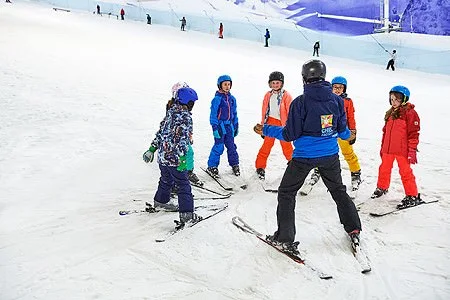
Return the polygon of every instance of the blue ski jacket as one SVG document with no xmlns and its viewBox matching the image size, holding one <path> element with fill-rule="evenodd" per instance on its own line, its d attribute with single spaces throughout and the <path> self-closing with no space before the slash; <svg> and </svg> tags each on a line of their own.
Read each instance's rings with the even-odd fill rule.
<svg viewBox="0 0 450 300">
<path fill-rule="evenodd" d="M 213 129 L 221 131 L 224 135 L 226 132 L 225 125 L 230 125 L 232 129 L 233 134 L 238 128 L 239 122 L 238 124 L 237 108 L 236 101 L 235 97 L 230 94 L 232 93 L 225 93 L 220 91 L 216 91 L 215 96 L 211 102 L 210 117 L 210 123 Z"/>
<path fill-rule="evenodd" d="M 304 93 L 293 100 L 290 107 L 287 121 L 285 127 L 269 125 L 264 125 L 263 130 L 263 135 L 286 141 L 294 141 L 294 150 L 293 157 L 302 158 L 316 158 L 329 156 L 337 154 L 339 151 L 337 140 L 338 137 L 345 140 L 350 137 L 350 131 L 347 126 L 347 122 L 342 98 L 332 93 L 331 84 L 325 80 L 304 85 Z"/>
</svg>

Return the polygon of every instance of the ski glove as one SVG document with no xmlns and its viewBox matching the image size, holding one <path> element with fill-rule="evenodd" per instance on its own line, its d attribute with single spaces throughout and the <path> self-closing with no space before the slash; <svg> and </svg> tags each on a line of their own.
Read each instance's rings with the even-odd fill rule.
<svg viewBox="0 0 450 300">
<path fill-rule="evenodd" d="M 216 139 L 220 139 L 221 137 L 218 130 L 214 130 L 213 133 L 214 138 Z"/>
<path fill-rule="evenodd" d="M 179 164 L 177 168 L 178 169 L 176 170 L 181 172 L 187 170 L 187 159 L 185 155 L 180 157 L 179 158 Z"/>
<path fill-rule="evenodd" d="M 253 129 L 257 134 L 262 136 L 263 132 L 263 125 L 259 124 L 256 124 L 253 128 Z"/>
<path fill-rule="evenodd" d="M 417 151 L 416 149 L 412 149 L 410 148 L 408 152 L 408 162 L 411 164 L 417 164 Z"/>
<path fill-rule="evenodd" d="M 234 136 L 235 138 L 238 134 L 239 130 L 239 126 L 237 124 L 234 128 Z"/>
<path fill-rule="evenodd" d="M 352 145 L 356 142 L 356 129 L 352 129 L 351 131 L 350 129 L 351 133 L 350 138 L 347 140 L 351 146 Z"/>
<path fill-rule="evenodd" d="M 151 146 L 143 155 L 143 159 L 145 163 L 152 162 L 153 162 L 154 156 L 154 152 L 158 149 L 153 146 Z"/>
</svg>

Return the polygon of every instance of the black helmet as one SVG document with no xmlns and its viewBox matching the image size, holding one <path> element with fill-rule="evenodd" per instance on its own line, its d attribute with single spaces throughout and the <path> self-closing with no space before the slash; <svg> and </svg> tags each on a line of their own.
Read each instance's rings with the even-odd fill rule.
<svg viewBox="0 0 450 300">
<path fill-rule="evenodd" d="M 302 69 L 302 75 L 304 83 L 307 83 L 320 80 L 324 80 L 326 75 L 326 67 L 324 63 L 322 61 L 318 60 L 310 60 L 303 64 Z"/>
<path fill-rule="evenodd" d="M 283 84 L 284 82 L 284 77 L 283 73 L 282 73 L 278 71 L 273 71 L 275 72 L 270 73 L 268 82 L 270 83 L 272 81 L 277 80 L 282 82 Z"/>
</svg>

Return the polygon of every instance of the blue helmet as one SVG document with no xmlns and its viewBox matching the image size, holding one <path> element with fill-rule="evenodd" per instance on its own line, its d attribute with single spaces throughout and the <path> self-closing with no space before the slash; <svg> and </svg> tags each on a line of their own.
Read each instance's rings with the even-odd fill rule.
<svg viewBox="0 0 450 300">
<path fill-rule="evenodd" d="M 404 86 L 398 85 L 391 88 L 390 93 L 393 92 L 397 92 L 403 94 L 403 99 L 402 104 L 404 104 L 408 101 L 410 96 L 410 92 L 408 88 Z"/>
<path fill-rule="evenodd" d="M 182 104 L 184 105 L 188 105 L 189 102 L 194 102 L 199 99 L 195 90 L 189 87 L 184 87 L 179 89 L 178 88 L 177 97 L 177 101 Z"/>
<path fill-rule="evenodd" d="M 232 80 L 230 76 L 228 75 L 222 75 L 218 77 L 217 84 L 218 88 L 221 89 L 221 86 L 222 82 L 226 81 L 230 81 L 231 84 L 232 82 Z"/>
<path fill-rule="evenodd" d="M 345 94 L 347 86 L 347 82 L 346 78 L 345 78 L 341 76 L 336 76 L 338 77 L 334 77 L 331 82 L 332 85 L 336 84 L 340 84 L 344 85 L 344 91 L 343 91 Z"/>
</svg>

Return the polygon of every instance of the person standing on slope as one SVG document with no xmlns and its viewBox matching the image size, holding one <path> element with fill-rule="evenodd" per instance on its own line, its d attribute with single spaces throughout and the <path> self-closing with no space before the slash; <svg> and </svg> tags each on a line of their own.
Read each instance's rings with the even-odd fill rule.
<svg viewBox="0 0 450 300">
<path fill-rule="evenodd" d="M 197 93 L 192 88 L 186 87 L 178 89 L 176 98 L 174 102 L 168 110 L 165 118 L 157 137 L 159 143 L 158 160 L 161 175 L 156 193 L 154 197 L 154 206 L 168 209 L 172 189 L 175 184 L 178 188 L 178 203 L 180 223 L 177 227 L 182 227 L 188 222 L 194 223 L 200 221 L 201 217 L 194 213 L 194 207 L 193 196 L 191 192 L 191 186 L 188 178 L 187 163 L 187 157 L 193 132 L 193 128 L 191 112 L 195 102 L 198 98 Z M 144 161 L 146 156 L 150 155 L 148 150 L 144 155 Z"/>
<path fill-rule="evenodd" d="M 371 198 L 377 198 L 387 193 L 390 183 L 392 169 L 394 160 L 397 161 L 401 178 L 406 196 L 397 207 L 402 208 L 418 205 L 422 202 L 411 166 L 411 164 L 417 164 L 417 147 L 419 142 L 420 120 L 413 104 L 409 103 L 410 93 L 409 89 L 404 86 L 399 85 L 393 87 L 389 93 L 391 108 L 385 113 L 385 124 L 383 128 L 383 133 L 380 154 L 382 161 L 379 169 L 377 187 Z"/>
<path fill-rule="evenodd" d="M 274 71 L 269 76 L 268 84 L 271 90 L 266 93 L 263 100 L 262 109 L 262 114 L 260 126 L 264 124 L 279 126 L 284 126 L 286 123 L 290 105 L 292 101 L 292 96 L 287 91 L 283 89 L 284 83 L 284 74 L 278 71 Z M 275 141 L 275 138 L 266 136 L 262 145 L 257 155 L 256 162 L 255 161 L 256 172 L 261 180 L 265 178 L 265 171 L 268 158 Z M 292 157 L 293 148 L 291 143 L 280 140 L 283 153 L 287 161 L 290 161 Z"/>
<path fill-rule="evenodd" d="M 361 222 L 355 206 L 346 191 L 346 187 L 342 182 L 339 158 L 338 154 L 339 150 L 337 138 L 348 140 L 351 135 L 350 131 L 347 127 L 343 99 L 332 93 L 331 84 L 325 80 L 326 72 L 326 65 L 321 60 L 311 60 L 302 65 L 302 74 L 304 86 L 304 93 L 292 101 L 285 127 L 269 125 L 264 125 L 261 134 L 286 141 L 293 141 L 294 145 L 293 157 L 286 169 L 278 190 L 278 197 L 277 218 L 278 228 L 273 235 L 267 235 L 266 240 L 284 252 L 298 255 L 298 242 L 294 242 L 296 232 L 295 219 L 295 209 L 296 195 L 311 169 L 317 166 L 326 186 L 337 206 L 340 221 L 351 239 L 354 250 L 359 244 L 359 236 L 361 229 Z"/>
<path fill-rule="evenodd" d="M 332 92 L 342 98 L 344 102 L 344 108 L 347 120 L 347 125 L 351 133 L 350 139 L 344 140 L 338 137 L 338 144 L 351 172 L 351 177 L 352 191 L 358 190 L 361 182 L 361 169 L 358 158 L 353 148 L 353 145 L 356 141 L 356 132 L 357 134 L 356 126 L 354 105 L 352 99 L 347 96 L 347 79 L 341 76 L 337 76 L 331 80 L 332 88 Z M 317 168 L 315 168 L 314 172 L 311 176 L 310 182 L 319 180 L 320 174 Z"/>
<path fill-rule="evenodd" d="M 231 167 L 233 172 L 236 176 L 240 176 L 239 157 L 234 139 L 238 135 L 239 125 L 237 111 L 236 99 L 230 92 L 232 85 L 232 81 L 230 75 L 220 75 L 217 81 L 218 92 L 217 90 L 211 103 L 210 116 L 210 125 L 211 123 L 214 139 L 214 144 L 209 155 L 207 173 L 213 177 L 219 177 L 219 172 L 218 168 L 220 161 L 220 157 L 223 153 L 226 146 L 227 150 L 227 154 L 228 162 Z"/>
</svg>

